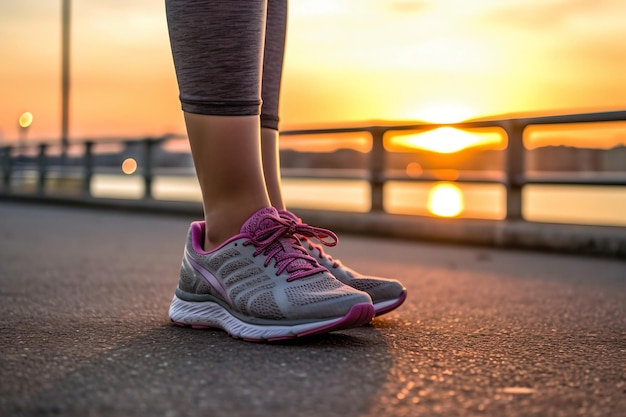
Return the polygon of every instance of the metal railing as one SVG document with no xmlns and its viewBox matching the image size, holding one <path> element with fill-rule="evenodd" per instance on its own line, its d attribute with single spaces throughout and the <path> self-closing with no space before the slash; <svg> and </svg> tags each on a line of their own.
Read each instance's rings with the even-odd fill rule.
<svg viewBox="0 0 626 417">
<path fill-rule="evenodd" d="M 385 166 L 385 156 L 384 137 L 388 132 L 409 131 L 424 132 L 443 127 L 451 127 L 459 129 L 499 128 L 505 132 L 507 139 L 507 146 L 505 150 L 505 166 L 503 175 L 499 180 L 487 175 L 458 176 L 453 182 L 490 183 L 500 183 L 506 187 L 506 220 L 522 220 L 522 187 L 530 184 L 626 186 L 626 176 L 607 178 L 608 177 L 582 178 L 566 174 L 545 176 L 535 175 L 531 177 L 525 171 L 525 161 L 524 132 L 529 126 L 540 125 L 556 125 L 626 121 L 626 111 L 603 112 L 508 119 L 495 119 L 471 121 L 451 124 L 436 124 L 424 123 L 346 128 L 282 131 L 281 136 L 292 136 L 367 132 L 372 138 L 368 179 L 371 190 L 371 211 L 378 212 L 384 211 L 383 202 L 383 192 L 385 183 L 392 180 L 403 181 L 432 181 L 437 179 L 427 175 L 416 177 L 389 174 Z"/>
<path fill-rule="evenodd" d="M 523 203 L 522 188 L 530 184 L 626 186 L 626 175 L 581 177 L 566 174 L 550 175 L 529 175 L 525 167 L 524 131 L 530 126 L 543 125 L 558 125 L 626 121 L 626 111 L 603 112 L 521 118 L 478 120 L 449 124 L 415 123 L 320 129 L 294 130 L 281 132 L 281 137 L 367 133 L 371 138 L 372 143 L 367 169 L 363 171 L 346 170 L 342 173 L 337 170 L 309 170 L 304 174 L 285 170 L 285 177 L 328 179 L 355 179 L 367 181 L 371 192 L 370 212 L 384 212 L 383 196 L 386 183 L 390 181 L 404 181 L 421 182 L 439 180 L 427 173 L 419 176 L 408 176 L 392 172 L 386 166 L 385 136 L 391 133 L 404 132 L 424 132 L 442 127 L 451 127 L 461 129 L 501 129 L 507 137 L 507 144 L 504 150 L 504 169 L 499 177 L 483 174 L 460 174 L 453 182 L 489 183 L 502 184 L 506 191 L 506 220 L 523 220 L 522 209 Z M 77 176 L 81 184 L 82 196 L 91 197 L 91 183 L 96 167 L 94 161 L 94 145 L 108 142 L 104 140 L 84 140 L 71 145 L 83 147 L 80 165 L 54 166 L 49 151 L 50 143 L 37 144 L 37 157 L 27 161 L 22 155 L 14 155 L 18 149 L 17 145 L 0 147 L 0 162 L 2 169 L 2 194 L 11 194 L 11 182 L 16 173 L 27 168 L 37 172 L 36 193 L 45 196 L 47 183 L 52 173 Z M 153 180 L 156 172 L 153 161 L 155 145 L 174 139 L 182 138 L 179 134 L 133 140 L 136 145 L 140 142 L 143 155 L 141 172 L 144 187 L 143 199 L 153 199 Z"/>
</svg>

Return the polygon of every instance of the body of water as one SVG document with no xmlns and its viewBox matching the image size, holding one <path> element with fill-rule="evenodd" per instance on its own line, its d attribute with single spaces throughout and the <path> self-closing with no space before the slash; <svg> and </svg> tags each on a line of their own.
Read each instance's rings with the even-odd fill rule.
<svg viewBox="0 0 626 417">
<path fill-rule="evenodd" d="M 626 226 L 626 191 L 623 187 L 530 185 L 523 189 L 523 213 L 525 218 L 532 221 L 620 226 Z M 304 208 L 362 212 L 370 210 L 370 192 L 368 182 L 360 180 L 330 180 L 290 179 L 283 179 L 283 191 L 287 205 L 292 208 Z M 504 186 L 497 184 L 454 184 L 459 196 L 452 199 L 449 204 L 458 204 L 459 197 L 463 210 L 455 217 L 468 218 L 499 219 L 505 218 L 505 202 L 506 192 Z M 385 211 L 397 214 L 432 215 L 433 190 L 439 183 L 411 183 L 390 181 L 385 186 L 384 201 Z M 98 174 L 93 177 L 91 186 L 93 197 L 140 199 L 144 193 L 143 177 L 136 175 L 123 176 Z M 153 195 L 156 200 L 201 201 L 199 185 L 194 177 L 178 177 L 156 176 L 153 182 Z M 445 199 L 438 204 L 448 204 Z"/>
</svg>

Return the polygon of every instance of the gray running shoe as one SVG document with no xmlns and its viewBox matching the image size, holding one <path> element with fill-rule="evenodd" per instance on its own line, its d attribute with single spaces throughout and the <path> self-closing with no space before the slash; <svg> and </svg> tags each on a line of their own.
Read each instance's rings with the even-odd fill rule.
<svg viewBox="0 0 626 417">
<path fill-rule="evenodd" d="M 339 260 L 334 259 L 324 251 L 321 245 L 314 243 L 310 238 L 315 238 L 324 245 L 333 246 L 337 244 L 337 237 L 332 231 L 303 224 L 301 220 L 293 213 L 281 210 L 279 213 L 283 218 L 292 220 L 298 224 L 300 232 L 298 235 L 303 245 L 310 255 L 317 259 L 318 263 L 326 268 L 341 282 L 358 290 L 368 293 L 372 299 L 375 310 L 375 317 L 396 309 L 405 301 L 407 294 L 405 287 L 398 280 L 363 275 L 342 264 Z"/>
<path fill-rule="evenodd" d="M 220 328 L 234 337 L 250 341 L 268 341 L 288 339 L 361 326 L 372 319 L 374 312 L 370 296 L 338 281 L 307 252 L 295 236 L 298 231 L 306 233 L 308 229 L 299 227 L 292 221 L 281 218 L 273 207 L 258 210 L 242 227 L 240 234 L 234 236 L 212 251 L 203 251 L 205 222 L 193 222 L 190 227 L 180 272 L 179 283 L 169 310 L 170 319 L 176 324 L 196 328 Z"/>
</svg>

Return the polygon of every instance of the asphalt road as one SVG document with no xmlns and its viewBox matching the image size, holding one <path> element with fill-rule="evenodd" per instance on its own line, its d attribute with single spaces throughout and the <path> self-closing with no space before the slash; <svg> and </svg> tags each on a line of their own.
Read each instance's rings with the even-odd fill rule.
<svg viewBox="0 0 626 417">
<path fill-rule="evenodd" d="M 626 261 L 345 236 L 331 253 L 356 270 L 402 279 L 410 293 L 404 306 L 364 327 L 291 342 L 257 344 L 234 340 L 221 331 L 185 329 L 170 324 L 166 313 L 174 290 L 188 220 L 184 218 L 0 202 L 0 398 L 0 416 L 345 416 L 626 416 Z"/>
</svg>

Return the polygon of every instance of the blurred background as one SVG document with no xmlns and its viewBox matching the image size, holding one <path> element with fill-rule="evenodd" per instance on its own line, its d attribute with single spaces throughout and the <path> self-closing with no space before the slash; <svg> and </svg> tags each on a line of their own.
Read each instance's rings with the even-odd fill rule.
<svg viewBox="0 0 626 417">
<path fill-rule="evenodd" d="M 626 2 L 619 0 L 397 0 L 293 0 L 289 6 L 289 22 L 281 106 L 281 129 L 422 121 L 446 124 L 476 118 L 577 113 L 626 109 L 626 24 Z M 69 141 L 91 138 L 126 138 L 185 133 L 170 50 L 163 1 L 141 0 L 72 0 L 71 7 Z M 61 135 L 61 55 L 62 1 L 21 0 L 0 2 L 0 145 L 58 140 Z M 501 151 L 507 144 L 500 131 L 468 132 L 446 129 L 419 135 L 405 133 L 386 137 L 387 167 L 416 178 L 429 170 L 440 180 L 453 181 L 461 170 L 501 171 Z M 582 126 L 578 125 L 529 130 L 524 138 L 527 171 L 624 173 L 626 169 L 626 132 L 623 121 Z M 504 191 L 501 186 L 462 185 L 464 195 L 444 199 L 444 207 L 456 204 L 457 209 L 437 213 L 431 208 L 432 191 L 440 183 L 389 184 L 387 208 L 389 212 L 503 219 Z M 538 198 L 525 209 L 528 219 L 558 221 L 566 211 L 553 205 L 577 206 L 579 201 L 600 201 L 567 221 L 626 225 L 624 188 L 542 188 L 530 193 Z M 283 157 L 285 168 L 363 168 L 362 155 L 371 150 L 371 140 L 354 135 L 284 140 Z M 333 182 L 345 203 L 336 202 L 339 209 L 368 211 L 367 184 Z M 295 180 L 284 183 L 292 204 L 315 205 L 315 193 L 329 185 Z M 162 177 L 157 198 L 198 199 L 194 182 Z M 130 157 L 136 163 L 121 170 L 131 175 L 141 163 L 131 148 L 106 146 L 98 152 L 119 155 L 111 164 L 118 167 Z M 91 193 L 124 195 L 122 182 L 95 177 Z M 163 147 L 164 152 L 184 152 L 185 140 Z M 189 159 L 183 156 L 168 164 L 188 167 Z"/>
<path fill-rule="evenodd" d="M 626 2 L 619 0 L 482 0 L 467 2 L 463 0 L 296 0 L 290 2 L 289 24 L 281 110 L 282 128 L 371 120 L 419 120 L 452 122 L 467 118 L 514 113 L 566 113 L 583 110 L 620 109 L 626 107 L 626 24 Z M 155 135 L 184 132 L 168 38 L 163 1 L 143 0 L 72 0 L 71 76 L 71 137 Z M 30 111 L 34 116 L 29 138 L 58 138 L 60 127 L 61 32 L 61 1 L 22 0 L 0 2 L 0 81 L 2 96 L 0 103 L 1 140 L 10 141 L 18 137 L 17 120 L 22 111 Z"/>
</svg>

